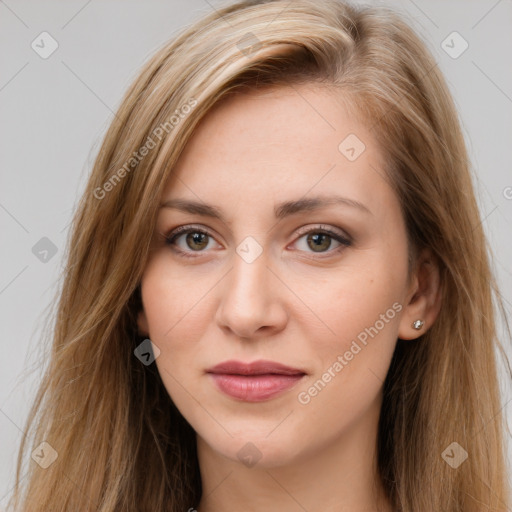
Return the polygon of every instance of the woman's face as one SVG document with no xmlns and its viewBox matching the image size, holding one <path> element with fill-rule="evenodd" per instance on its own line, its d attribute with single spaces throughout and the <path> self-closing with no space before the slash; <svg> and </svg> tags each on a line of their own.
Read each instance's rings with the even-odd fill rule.
<svg viewBox="0 0 512 512">
<path fill-rule="evenodd" d="M 384 177 L 382 156 L 368 129 L 350 116 L 333 93 L 316 85 L 289 87 L 243 94 L 224 101 L 202 121 L 184 151 L 162 197 L 153 247 L 142 281 L 143 310 L 139 316 L 139 327 L 161 351 L 155 362 L 169 395 L 205 446 L 230 459 L 270 467 L 302 460 L 378 418 L 383 384 L 400 330 L 410 329 L 405 307 L 410 297 L 406 232 L 398 198 Z M 247 375 L 242 365 L 263 360 L 270 363 L 251 368 L 259 375 Z M 241 367 L 231 365 L 210 374 L 213 367 L 227 361 L 242 363 Z M 274 362 L 292 369 L 283 373 Z"/>
</svg>

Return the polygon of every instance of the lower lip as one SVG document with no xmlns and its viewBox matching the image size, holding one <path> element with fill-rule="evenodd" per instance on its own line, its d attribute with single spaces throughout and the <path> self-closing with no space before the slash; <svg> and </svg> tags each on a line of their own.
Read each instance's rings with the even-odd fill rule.
<svg viewBox="0 0 512 512">
<path fill-rule="evenodd" d="M 216 374 L 210 373 L 217 387 L 223 392 L 231 397 L 250 402 L 257 402 L 267 400 L 289 389 L 302 379 L 303 374 L 293 375 L 285 375 L 271 374 L 247 376 L 228 374 Z"/>
</svg>

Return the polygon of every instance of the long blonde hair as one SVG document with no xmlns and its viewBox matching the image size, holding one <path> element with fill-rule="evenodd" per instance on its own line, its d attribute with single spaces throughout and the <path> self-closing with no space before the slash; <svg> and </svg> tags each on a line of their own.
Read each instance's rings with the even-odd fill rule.
<svg viewBox="0 0 512 512">
<path fill-rule="evenodd" d="M 496 334 L 494 301 L 501 304 L 490 268 L 488 248 L 474 194 L 468 157 L 458 118 L 449 90 L 425 44 L 396 13 L 381 7 L 354 7 L 335 0 L 240 1 L 207 15 L 157 51 L 128 90 L 105 137 L 73 221 L 48 367 L 27 423 L 28 436 L 21 445 L 17 468 L 17 484 L 11 503 L 13 509 L 36 511 L 184 511 L 198 505 L 202 490 L 193 430 L 173 404 L 153 364 L 145 367 L 133 354 L 142 339 L 137 333 L 136 315 L 141 306 L 139 283 L 147 259 L 161 193 L 180 154 L 201 118 L 225 95 L 258 87 L 320 82 L 339 91 L 374 134 L 386 156 L 388 174 L 400 200 L 412 247 L 431 247 L 440 264 L 443 308 L 431 329 L 416 342 L 398 341 L 385 383 L 378 441 L 378 468 L 393 507 L 403 512 L 485 512 L 510 510 L 511 504 L 506 478 L 504 423 L 501 415 L 496 353 L 506 354 Z M 44 440 L 59 454 L 57 460 L 45 470 L 30 460 L 30 451 Z M 443 453 L 455 441 L 469 454 L 457 469 L 446 462 Z"/>
</svg>

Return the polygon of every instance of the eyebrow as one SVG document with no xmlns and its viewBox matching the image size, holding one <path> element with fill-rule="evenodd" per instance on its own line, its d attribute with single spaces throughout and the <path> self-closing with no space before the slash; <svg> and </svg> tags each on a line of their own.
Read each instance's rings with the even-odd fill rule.
<svg viewBox="0 0 512 512">
<path fill-rule="evenodd" d="M 339 196 L 330 195 L 332 196 L 321 196 L 309 198 L 304 198 L 296 200 L 283 202 L 276 205 L 274 209 L 274 214 L 277 220 L 281 220 L 289 216 L 300 213 L 313 211 L 335 205 L 340 205 L 347 206 L 358 209 L 367 214 L 373 215 L 371 211 L 363 204 L 355 200 Z M 184 212 L 218 219 L 224 223 L 226 223 L 224 216 L 218 207 L 197 201 L 178 198 L 165 201 L 159 208 L 167 208 L 176 209 Z"/>
</svg>

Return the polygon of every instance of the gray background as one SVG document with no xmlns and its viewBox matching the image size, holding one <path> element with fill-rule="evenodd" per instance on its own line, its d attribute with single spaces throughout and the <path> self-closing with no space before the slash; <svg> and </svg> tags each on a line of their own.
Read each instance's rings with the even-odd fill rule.
<svg viewBox="0 0 512 512">
<path fill-rule="evenodd" d="M 0 368 L 0 508 L 5 507 L 11 486 L 16 449 L 23 435 L 23 426 L 40 372 L 28 373 L 28 368 L 38 361 L 45 309 L 55 293 L 69 222 L 102 138 L 122 95 L 146 59 L 181 27 L 222 4 L 217 1 L 127 1 L 99 0 L 56 2 L 0 0 L 0 113 L 2 121 L 0 139 L 0 220 L 2 239 L 0 274 L 1 345 Z M 483 223 L 496 256 L 494 264 L 509 317 L 512 307 L 512 243 L 510 238 L 512 218 L 512 106 L 512 0 L 449 1 L 403 0 L 372 3 L 394 7 L 403 13 L 429 45 L 448 81 L 462 118 L 464 132 L 476 174 L 475 179 Z M 44 31 L 48 31 L 60 46 L 48 59 L 42 59 L 30 45 Z M 445 53 L 441 43 L 455 30 L 469 43 L 469 48 L 456 59 Z M 44 236 L 51 240 L 58 252 L 45 262 L 36 257 L 31 248 Z M 512 389 L 502 372 L 503 395 L 501 413 L 512 427 Z M 461 49 L 460 40 L 454 39 L 454 51 Z M 510 340 L 506 340 L 510 358 Z"/>
</svg>

